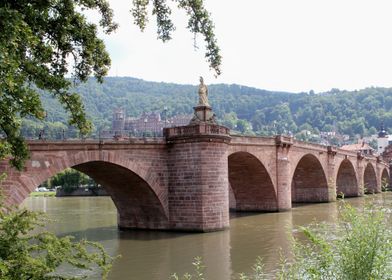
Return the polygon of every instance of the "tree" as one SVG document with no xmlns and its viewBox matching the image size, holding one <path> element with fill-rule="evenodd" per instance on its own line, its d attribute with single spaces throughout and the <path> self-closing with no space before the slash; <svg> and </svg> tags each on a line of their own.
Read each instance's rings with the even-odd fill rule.
<svg viewBox="0 0 392 280">
<path fill-rule="evenodd" d="M 69 124 L 76 126 L 84 135 L 91 130 L 91 122 L 86 118 L 84 107 L 78 94 L 71 92 L 72 85 L 85 81 L 93 74 L 101 83 L 110 66 L 110 58 L 105 48 L 104 42 L 98 37 L 98 28 L 96 24 L 88 22 L 83 13 L 84 10 L 97 10 L 101 17 L 99 23 L 100 27 L 105 33 L 109 34 L 117 28 L 117 24 L 113 22 L 113 14 L 107 0 L 5 0 L 0 2 L 0 62 L 0 136 L 0 158 L 11 155 L 10 163 L 19 169 L 23 168 L 23 162 L 28 156 L 27 148 L 20 133 L 21 119 L 29 116 L 43 120 L 46 114 L 39 96 L 39 90 L 47 92 L 59 101 L 70 115 Z M 188 27 L 191 32 L 203 34 L 206 44 L 206 57 L 212 69 L 219 75 L 221 58 L 213 30 L 214 26 L 201 0 L 176 0 L 179 9 L 184 9 L 189 17 Z M 153 8 L 151 13 L 157 17 L 158 33 L 158 38 L 164 41 L 170 40 L 174 26 L 170 18 L 171 10 L 166 0 L 157 0 L 152 2 Z M 147 11 L 149 0 L 133 0 L 132 13 L 135 19 L 135 23 L 143 30 L 148 22 Z M 67 79 L 70 74 L 73 79 Z"/>
</svg>

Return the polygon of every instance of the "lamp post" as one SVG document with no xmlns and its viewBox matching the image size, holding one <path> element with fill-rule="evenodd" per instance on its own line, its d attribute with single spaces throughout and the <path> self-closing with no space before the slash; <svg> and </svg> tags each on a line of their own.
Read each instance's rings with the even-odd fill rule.
<svg viewBox="0 0 392 280">
<path fill-rule="evenodd" d="M 146 125 L 148 120 L 147 119 L 146 117 L 144 120 L 144 135 L 142 136 L 146 137 Z"/>
<path fill-rule="evenodd" d="M 164 121 L 166 124 L 167 120 L 167 113 L 168 109 L 165 105 L 163 112 L 164 110 Z"/>
</svg>

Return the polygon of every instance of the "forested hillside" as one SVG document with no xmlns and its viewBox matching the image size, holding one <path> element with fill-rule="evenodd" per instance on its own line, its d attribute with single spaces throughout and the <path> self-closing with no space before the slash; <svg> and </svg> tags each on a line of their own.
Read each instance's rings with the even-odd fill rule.
<svg viewBox="0 0 392 280">
<path fill-rule="evenodd" d="M 374 134 L 383 120 L 386 127 L 392 128 L 392 88 L 369 88 L 357 91 L 341 91 L 334 89 L 329 92 L 315 94 L 314 92 L 302 93 L 274 92 L 236 85 L 217 84 L 209 86 L 209 98 L 215 112 L 222 123 L 242 133 L 264 135 L 287 132 L 296 133 L 303 130 L 317 131 L 330 131 L 334 129 L 344 134 L 355 135 L 365 135 Z M 119 107 L 124 108 L 129 116 L 139 116 L 142 112 L 163 111 L 166 106 L 168 116 L 179 114 L 191 114 L 194 106 L 197 102 L 197 86 L 150 82 L 128 77 L 108 77 L 103 84 L 98 84 L 94 79 L 90 79 L 88 83 L 79 85 L 74 88 L 82 97 L 88 114 L 94 123 L 95 129 L 93 136 L 99 131 L 110 127 L 113 109 Z M 77 137 L 77 133 L 66 125 L 67 116 L 58 103 L 46 94 L 42 93 L 44 105 L 47 110 L 46 122 L 38 122 L 31 119 L 23 121 L 23 132 L 26 137 L 36 137 L 41 129 L 45 129 L 45 137 L 50 138 L 61 138 L 63 129 L 68 137 Z"/>
</svg>

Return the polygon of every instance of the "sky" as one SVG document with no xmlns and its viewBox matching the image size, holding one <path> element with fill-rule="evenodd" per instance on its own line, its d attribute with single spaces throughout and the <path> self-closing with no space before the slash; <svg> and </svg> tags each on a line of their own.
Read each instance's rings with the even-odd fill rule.
<svg viewBox="0 0 392 280">
<path fill-rule="evenodd" d="M 116 32 L 108 36 L 102 35 L 112 59 L 112 66 L 109 76 L 130 76 L 150 81 L 190 84 L 198 84 L 199 76 L 203 76 L 206 84 L 224 83 L 245 85 L 263 89 L 296 92 L 313 90 L 317 92 L 325 91 L 335 88 L 351 90 L 374 86 L 392 87 L 392 0 L 222 0 L 203 0 L 214 22 L 216 35 L 223 59 L 222 75 L 215 78 L 204 57 L 204 45 L 201 36 L 197 37 L 198 49 L 194 49 L 194 35 L 185 28 L 187 23 L 185 12 L 173 9 L 173 20 L 176 27 L 172 40 L 165 44 L 157 40 L 155 20 L 151 17 L 147 29 L 142 33 L 134 24 L 130 11 L 132 0 L 109 0 L 115 15 L 115 20 L 120 26 Z"/>
</svg>

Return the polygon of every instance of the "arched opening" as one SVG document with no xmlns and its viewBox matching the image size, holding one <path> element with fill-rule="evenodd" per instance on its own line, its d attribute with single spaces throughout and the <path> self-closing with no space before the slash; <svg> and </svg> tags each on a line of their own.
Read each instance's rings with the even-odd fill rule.
<svg viewBox="0 0 392 280">
<path fill-rule="evenodd" d="M 364 187 L 365 193 L 371 194 L 377 192 L 377 178 L 376 173 L 372 164 L 370 163 L 368 163 L 365 169 L 364 174 Z"/>
<path fill-rule="evenodd" d="M 347 159 L 344 159 L 340 165 L 338 172 L 336 181 L 337 191 L 337 195 L 340 196 L 349 197 L 353 197 L 358 196 L 359 190 L 355 170 L 351 162 Z"/>
<path fill-rule="evenodd" d="M 390 177 L 387 169 L 385 168 L 384 168 L 382 173 L 381 180 L 381 186 L 383 191 L 385 191 L 389 189 L 390 189 Z"/>
<path fill-rule="evenodd" d="M 168 219 L 161 201 L 151 186 L 142 178 L 139 175 L 127 168 L 116 164 L 104 161 L 90 161 L 72 166 L 72 168 L 81 172 L 91 177 L 94 181 L 102 186 L 112 199 L 116 207 L 118 214 L 118 223 L 119 227 L 124 228 L 153 229 L 166 229 L 168 226 Z M 32 189 L 38 186 L 36 182 L 40 184 L 51 176 L 43 176 L 38 179 L 36 178 L 29 181 L 36 183 Z M 58 171 L 48 175 L 56 175 Z"/>
<path fill-rule="evenodd" d="M 229 203 L 235 206 L 236 211 L 277 211 L 277 202 L 276 193 L 271 179 L 264 165 L 254 156 L 246 152 L 238 152 L 229 156 L 228 160 L 229 172 L 229 181 L 235 199 L 235 203 Z"/>
<path fill-rule="evenodd" d="M 301 159 L 298 163 L 293 176 L 291 186 L 292 202 L 302 203 L 303 202 L 328 202 L 328 185 L 326 177 L 322 166 L 319 161 L 314 155 L 308 154 L 301 158 Z"/>
</svg>

